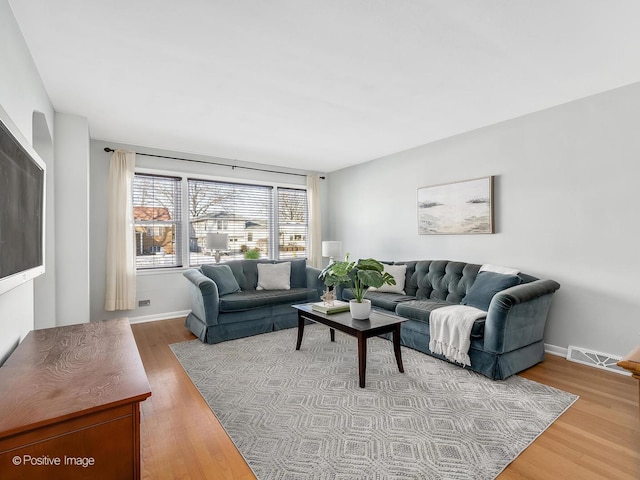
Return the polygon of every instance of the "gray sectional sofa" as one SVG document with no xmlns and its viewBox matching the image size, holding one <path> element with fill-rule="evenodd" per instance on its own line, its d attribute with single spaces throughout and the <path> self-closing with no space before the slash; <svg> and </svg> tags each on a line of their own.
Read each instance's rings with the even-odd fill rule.
<svg viewBox="0 0 640 480">
<path fill-rule="evenodd" d="M 401 345 L 447 360 L 441 355 L 433 354 L 429 349 L 430 337 L 429 316 L 434 309 L 448 305 L 467 304 L 487 311 L 486 318 L 475 321 L 472 328 L 470 349 L 471 369 L 493 379 L 504 379 L 544 360 L 544 348 L 543 335 L 552 297 L 560 285 L 552 280 L 541 280 L 523 273 L 503 275 L 504 279 L 494 273 L 493 277 L 486 272 L 480 272 L 481 265 L 442 260 L 383 262 L 389 265 L 406 265 L 403 292 L 368 291 L 366 296 L 375 308 L 407 318 L 401 329 Z M 337 288 L 337 295 L 344 300 L 354 298 L 349 289 Z M 490 278 L 508 281 L 502 287 L 491 284 Z"/>
<path fill-rule="evenodd" d="M 256 260 L 238 260 L 216 265 L 203 265 L 196 269 L 188 269 L 183 274 L 188 281 L 188 286 L 191 296 L 192 310 L 186 320 L 186 327 L 205 343 L 215 343 L 297 326 L 297 313 L 290 305 L 319 301 L 324 289 L 324 283 L 318 277 L 321 270 L 307 266 L 305 258 L 288 261 Z M 283 277 L 282 269 L 287 268 L 289 264 L 288 278 Z"/>
<path fill-rule="evenodd" d="M 423 260 L 425 261 L 383 262 L 388 265 L 406 268 L 402 285 L 385 287 L 378 291 L 370 290 L 365 296 L 371 301 L 374 308 L 407 318 L 401 329 L 401 344 L 424 353 L 446 360 L 443 356 L 432 353 L 429 348 L 430 338 L 429 316 L 434 309 L 448 305 L 465 304 L 487 311 L 486 317 L 475 321 L 472 328 L 469 353 L 471 369 L 493 379 L 504 379 L 544 360 L 544 330 L 553 294 L 561 286 L 553 280 L 542 280 L 523 273 L 502 276 L 507 283 L 491 284 L 489 272 L 481 272 L 481 265 L 442 260 Z M 207 265 L 185 271 L 192 300 L 192 311 L 186 319 L 186 325 L 202 342 L 213 343 L 297 326 L 297 313 L 290 305 L 319 301 L 325 287 L 319 278 L 320 270 L 306 265 L 306 259 L 289 261 L 253 260 L 232 261 L 218 265 Z M 290 266 L 288 285 L 269 284 L 262 290 L 260 270 L 286 267 L 287 262 Z M 349 289 L 337 287 L 337 297 L 344 300 L 354 298 Z"/>
</svg>

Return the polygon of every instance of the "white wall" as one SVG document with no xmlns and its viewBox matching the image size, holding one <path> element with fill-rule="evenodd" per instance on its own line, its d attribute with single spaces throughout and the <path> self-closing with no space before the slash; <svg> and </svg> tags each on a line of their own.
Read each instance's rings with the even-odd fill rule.
<svg viewBox="0 0 640 480">
<path fill-rule="evenodd" d="M 344 248 L 354 256 L 398 260 L 423 259 L 445 259 L 512 266 L 539 277 L 554 279 L 563 285 L 554 298 L 545 335 L 545 343 L 563 348 L 569 345 L 580 346 L 615 355 L 623 355 L 640 341 L 640 289 L 637 278 L 640 273 L 639 237 L 640 185 L 640 84 L 635 84 L 376 160 L 332 173 L 329 177 L 330 236 L 343 241 Z M 488 176 L 495 175 L 496 234 L 490 235 L 418 235 L 416 198 L 419 187 Z"/>
<path fill-rule="evenodd" d="M 104 152 L 105 147 L 126 149 L 125 150 L 228 164 L 251 166 L 264 169 L 284 170 L 280 168 L 222 159 L 161 150 L 144 147 L 92 140 L 91 145 L 91 248 L 90 252 L 91 270 L 91 321 L 128 316 L 132 322 L 168 318 L 185 314 L 192 308 L 186 282 L 182 274 L 185 268 L 139 273 L 137 279 L 137 300 L 151 300 L 151 305 L 147 307 L 139 307 L 132 311 L 105 312 L 104 305 L 106 270 L 107 207 L 107 183 L 111 153 Z M 171 174 L 188 174 L 209 176 L 220 179 L 235 179 L 241 181 L 259 181 L 293 185 L 306 185 L 305 177 L 269 173 L 167 159 L 137 155 L 136 160 L 136 168 L 152 169 Z M 295 174 L 300 172 L 288 169 Z"/>
<path fill-rule="evenodd" d="M 0 0 L 0 103 L 25 138 L 29 139 L 33 138 L 33 114 L 36 110 L 42 113 L 50 131 L 53 132 L 54 116 L 53 108 L 7 1 Z M 34 293 L 33 280 L 0 296 L 0 360 L 16 342 L 34 328 Z"/>
<path fill-rule="evenodd" d="M 56 113 L 55 151 L 56 165 L 55 197 L 56 237 L 56 262 L 58 266 L 56 270 L 56 325 L 84 324 L 90 320 L 90 310 L 89 221 L 90 217 L 89 172 L 89 133 L 88 122 L 86 118 L 68 114 Z"/>
<path fill-rule="evenodd" d="M 32 117 L 34 109 L 41 112 L 45 115 L 48 126 L 53 132 L 54 112 L 35 65 L 17 24 L 7 0 L 0 0 L 0 102 L 15 124 L 20 130 L 25 138 L 32 139 Z"/>
</svg>

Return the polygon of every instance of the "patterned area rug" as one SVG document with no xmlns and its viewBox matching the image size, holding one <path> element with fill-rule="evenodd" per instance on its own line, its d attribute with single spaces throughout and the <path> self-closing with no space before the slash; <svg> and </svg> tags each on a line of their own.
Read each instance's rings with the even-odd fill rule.
<svg viewBox="0 0 640 480">
<path fill-rule="evenodd" d="M 297 328 L 211 345 L 196 340 L 170 345 L 176 356 L 259 479 L 297 480 L 308 479 L 346 480 L 379 479 L 493 479 L 570 406 L 578 399 L 575 395 L 515 376 L 503 381 L 492 381 L 478 374 L 404 347 L 402 351 L 405 374 L 398 373 L 391 342 L 377 338 L 369 339 L 365 389 L 358 388 L 357 347 L 355 338 L 336 332 L 336 343 L 330 342 L 328 327 L 313 324 L 306 327 L 300 352 L 295 350 Z"/>
</svg>

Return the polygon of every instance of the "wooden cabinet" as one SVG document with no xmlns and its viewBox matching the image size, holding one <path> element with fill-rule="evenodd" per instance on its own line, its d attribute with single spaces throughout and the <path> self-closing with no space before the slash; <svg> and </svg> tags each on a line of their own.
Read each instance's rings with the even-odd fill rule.
<svg viewBox="0 0 640 480">
<path fill-rule="evenodd" d="M 0 479 L 136 479 L 140 478 L 140 415 L 139 404 L 152 394 L 128 320 L 119 319 L 31 331 L 0 369 Z"/>
</svg>

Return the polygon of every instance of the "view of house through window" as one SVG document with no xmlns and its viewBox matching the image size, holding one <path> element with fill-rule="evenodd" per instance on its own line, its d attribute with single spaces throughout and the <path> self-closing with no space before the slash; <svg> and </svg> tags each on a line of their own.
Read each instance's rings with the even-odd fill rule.
<svg viewBox="0 0 640 480">
<path fill-rule="evenodd" d="M 138 269 L 182 266 L 181 229 L 182 210 L 181 205 L 181 179 L 176 177 L 135 174 L 133 182 L 133 207 L 134 227 L 136 243 L 136 265 Z"/>
<path fill-rule="evenodd" d="M 135 174 L 133 186 L 133 197 L 136 243 L 137 269 L 176 267 L 186 264 L 193 266 L 215 262 L 215 251 L 207 241 L 207 234 L 222 234 L 218 238 L 229 239 L 226 248 L 220 249 L 221 261 L 245 258 L 264 258 L 273 259 L 306 258 L 307 252 L 308 216 L 306 190 L 264 185 L 258 185 L 142 174 Z M 182 205 L 182 188 L 186 188 L 187 205 Z M 183 228 L 182 218 L 188 218 L 188 222 Z"/>
<path fill-rule="evenodd" d="M 257 251 L 260 257 L 272 258 L 271 233 L 273 229 L 273 187 L 188 179 L 189 203 L 189 257 L 189 264 L 193 266 L 212 262 L 214 253 L 207 248 L 207 233 L 215 233 L 228 234 L 228 248 L 221 251 L 222 259 L 243 258 L 248 250 Z"/>
</svg>

